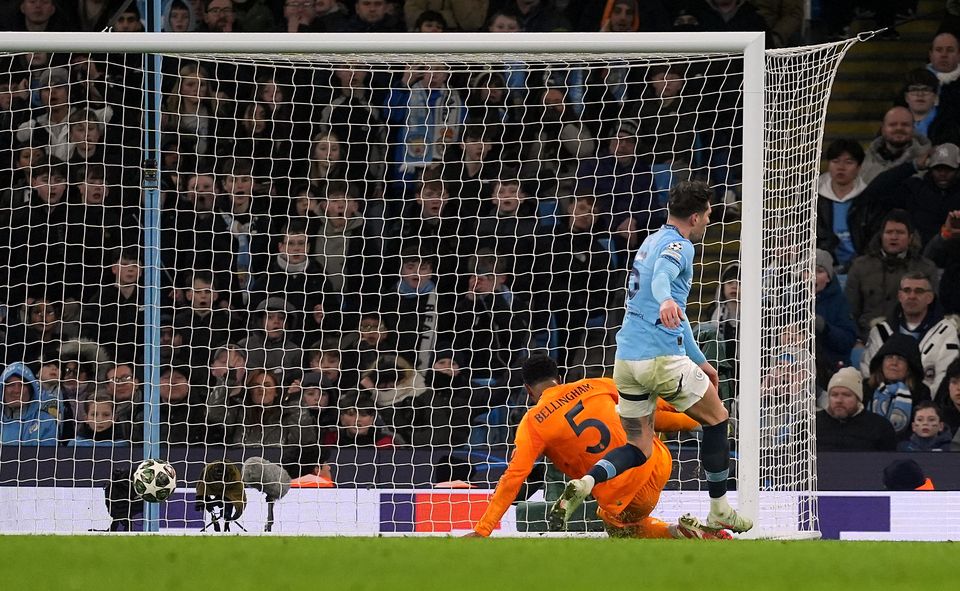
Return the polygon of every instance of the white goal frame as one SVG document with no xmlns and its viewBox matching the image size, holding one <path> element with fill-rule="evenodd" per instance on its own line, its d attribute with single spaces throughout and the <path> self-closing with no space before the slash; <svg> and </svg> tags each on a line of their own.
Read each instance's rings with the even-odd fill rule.
<svg viewBox="0 0 960 591">
<path fill-rule="evenodd" d="M 743 55 L 743 155 L 742 159 L 741 310 L 756 311 L 761 309 L 764 128 L 765 56 L 764 33 L 542 33 L 517 34 L 491 33 L 404 33 L 393 34 L 313 33 L 296 34 L 276 33 L 225 34 L 209 33 L 35 33 L 13 32 L 0 35 L 0 52 L 76 52 L 149 54 L 212 53 L 395 53 L 426 54 L 473 53 L 518 55 L 538 53 L 626 53 L 730 53 Z M 737 493 L 740 511 L 755 520 L 760 512 L 760 452 L 761 314 L 743 314 L 740 320 L 739 339 L 739 406 Z M 146 392 L 159 390 L 159 376 L 156 370 L 146 374 Z M 159 201 L 146 199 L 146 219 L 158 219 Z M 144 270 L 149 275 L 151 261 L 149 255 Z"/>
</svg>

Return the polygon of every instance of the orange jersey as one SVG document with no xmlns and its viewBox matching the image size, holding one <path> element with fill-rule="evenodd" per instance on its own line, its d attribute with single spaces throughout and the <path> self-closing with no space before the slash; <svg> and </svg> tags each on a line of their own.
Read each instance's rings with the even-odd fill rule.
<svg viewBox="0 0 960 591">
<path fill-rule="evenodd" d="M 507 468 L 501 477 L 487 510 L 475 529 L 481 535 L 489 535 L 513 501 L 537 460 L 544 454 L 568 477 L 580 478 L 610 450 L 625 444 L 627 440 L 616 408 L 618 393 L 613 381 L 607 378 L 595 378 L 564 384 L 545 390 L 540 399 L 526 414 L 518 427 L 513 455 Z M 625 509 L 656 471 L 658 481 L 662 479 L 663 459 L 658 457 L 594 487 L 593 495 L 607 513 L 616 515 Z M 655 413 L 655 428 L 662 431 L 690 430 L 698 426 L 694 420 L 677 412 L 665 402 L 658 401 L 658 410 L 666 411 Z M 654 456 L 665 456 L 669 476 L 670 454 L 659 439 L 654 439 Z"/>
</svg>

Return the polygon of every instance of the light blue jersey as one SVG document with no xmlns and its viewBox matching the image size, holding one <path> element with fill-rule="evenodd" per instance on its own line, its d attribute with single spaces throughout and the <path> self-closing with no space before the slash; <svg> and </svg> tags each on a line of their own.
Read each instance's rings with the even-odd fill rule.
<svg viewBox="0 0 960 591">
<path fill-rule="evenodd" d="M 659 230 L 645 239 L 633 262 L 628 287 L 627 311 L 623 325 L 617 336 L 617 359 L 630 360 L 641 360 L 670 355 L 689 355 L 698 365 L 704 359 L 692 337 L 688 320 L 684 320 L 679 328 L 672 329 L 663 326 L 659 319 L 660 303 L 654 295 L 653 285 L 654 273 L 659 260 L 673 278 L 669 285 L 670 296 L 684 312 L 684 319 L 687 300 L 692 286 L 694 245 L 672 225 L 666 224 Z"/>
</svg>

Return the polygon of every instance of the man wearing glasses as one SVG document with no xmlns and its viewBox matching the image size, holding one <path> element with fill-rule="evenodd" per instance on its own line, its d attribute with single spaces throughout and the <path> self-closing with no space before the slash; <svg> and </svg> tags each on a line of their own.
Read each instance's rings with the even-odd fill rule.
<svg viewBox="0 0 960 591">
<path fill-rule="evenodd" d="M 960 347 L 957 328 L 951 319 L 945 318 L 929 276 L 921 271 L 912 271 L 905 274 L 899 282 L 898 303 L 887 318 L 873 327 L 870 331 L 865 350 L 860 366 L 861 372 L 865 377 L 869 376 L 870 362 L 890 336 L 897 333 L 909 335 L 918 341 L 921 353 L 921 361 L 924 371 L 924 383 L 933 393 L 938 388 L 950 363 L 957 358 Z"/>
<path fill-rule="evenodd" d="M 239 30 L 235 22 L 235 13 L 233 0 L 204 0 L 204 21 L 198 28 L 199 31 L 213 32 L 234 32 Z"/>
</svg>

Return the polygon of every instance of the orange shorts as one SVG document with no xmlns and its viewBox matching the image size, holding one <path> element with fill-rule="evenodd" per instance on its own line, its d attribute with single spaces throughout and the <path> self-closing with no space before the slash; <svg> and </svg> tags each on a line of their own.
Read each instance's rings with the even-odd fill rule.
<svg viewBox="0 0 960 591">
<path fill-rule="evenodd" d="M 625 509 L 616 512 L 609 510 L 611 503 L 605 503 L 602 495 L 597 496 L 600 506 L 597 512 L 598 516 L 607 524 L 616 528 L 624 528 L 638 526 L 651 515 L 670 476 L 672 468 L 672 457 L 668 450 L 656 440 L 653 454 L 645 465 L 625 473 L 623 477 L 637 477 L 638 481 L 633 484 L 635 493 Z"/>
</svg>

